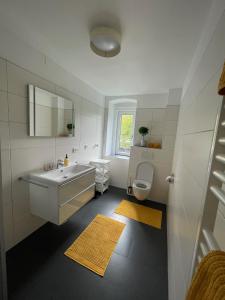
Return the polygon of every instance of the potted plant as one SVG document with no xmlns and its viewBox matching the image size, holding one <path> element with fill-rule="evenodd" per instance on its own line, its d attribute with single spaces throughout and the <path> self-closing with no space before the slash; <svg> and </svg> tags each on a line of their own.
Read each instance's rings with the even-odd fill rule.
<svg viewBox="0 0 225 300">
<path fill-rule="evenodd" d="M 148 134 L 149 130 L 147 127 L 141 127 L 139 128 L 139 132 L 141 135 L 141 141 L 140 145 L 141 147 L 145 147 L 145 141 L 144 136 Z"/>
<path fill-rule="evenodd" d="M 67 127 L 69 134 L 67 135 L 72 136 L 73 134 L 74 124 L 70 123 L 69 124 L 68 122 Z"/>
</svg>

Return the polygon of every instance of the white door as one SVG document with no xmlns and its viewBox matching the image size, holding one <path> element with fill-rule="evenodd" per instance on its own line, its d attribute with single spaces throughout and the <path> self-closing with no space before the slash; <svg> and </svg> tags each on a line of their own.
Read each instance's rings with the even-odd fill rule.
<svg viewBox="0 0 225 300">
<path fill-rule="evenodd" d="M 197 236 L 199 212 L 201 202 L 196 200 L 201 198 L 201 191 L 195 181 L 188 169 L 185 163 L 187 149 L 185 149 L 187 136 L 180 135 L 176 144 L 174 160 L 173 166 L 174 182 L 170 184 L 169 192 L 168 211 L 168 271 L 169 293 L 169 300 L 184 300 L 185 296 L 190 280 L 191 265 L 194 251 L 195 241 Z"/>
<path fill-rule="evenodd" d="M 201 98 L 194 101 L 188 106 L 181 106 L 181 110 L 179 118 L 178 131 L 175 148 L 174 159 L 172 171 L 174 174 L 174 183 L 170 184 L 169 193 L 167 221 L 168 227 L 168 270 L 169 292 L 169 300 L 184 300 L 191 279 L 192 263 L 197 236 L 201 221 L 205 198 L 205 194 L 208 176 L 208 168 L 216 121 L 220 106 L 221 99 L 216 96 L 212 97 L 210 82 L 205 88 L 205 92 Z M 199 107 L 198 115 L 195 113 Z M 213 88 L 213 95 L 216 93 Z M 212 82 L 216 81 L 213 77 Z M 207 96 L 210 100 L 207 102 Z"/>
<path fill-rule="evenodd" d="M 191 269 L 194 252 L 195 244 L 197 237 L 201 219 L 205 197 L 204 197 L 209 159 L 210 151 L 213 138 L 213 131 L 209 131 L 195 134 L 180 134 L 176 147 L 173 167 L 174 179 L 174 183 L 170 185 L 169 193 L 168 210 L 168 267 L 169 289 L 169 300 L 184 300 L 186 292 L 191 280 Z"/>
<path fill-rule="evenodd" d="M 181 247 L 179 239 L 179 220 L 180 216 L 179 197 L 179 187 L 181 184 L 178 179 L 176 175 L 178 171 L 178 158 L 179 160 L 178 151 L 178 143 L 176 143 L 172 173 L 174 176 L 174 182 L 170 183 L 169 192 L 169 197 L 167 211 L 167 224 L 168 254 L 168 280 L 169 296 L 169 300 L 183 300 L 185 291 L 185 281 L 182 266 Z"/>
</svg>

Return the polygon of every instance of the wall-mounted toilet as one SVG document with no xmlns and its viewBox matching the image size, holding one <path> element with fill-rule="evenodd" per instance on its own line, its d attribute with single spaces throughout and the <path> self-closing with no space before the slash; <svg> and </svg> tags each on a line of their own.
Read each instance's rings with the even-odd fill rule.
<svg viewBox="0 0 225 300">
<path fill-rule="evenodd" d="M 145 200 L 148 196 L 150 192 L 152 185 L 154 172 L 154 168 L 152 164 L 149 162 L 147 162 L 143 161 L 145 162 L 141 162 L 137 165 L 136 172 L 136 178 L 133 182 L 133 193 L 135 197 L 139 200 Z"/>
</svg>

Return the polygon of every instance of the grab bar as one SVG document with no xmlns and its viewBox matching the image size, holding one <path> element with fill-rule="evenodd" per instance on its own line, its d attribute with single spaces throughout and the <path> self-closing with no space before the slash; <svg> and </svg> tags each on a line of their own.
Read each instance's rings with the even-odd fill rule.
<svg viewBox="0 0 225 300">
<path fill-rule="evenodd" d="M 43 184 L 39 183 L 38 183 L 34 181 L 31 180 L 31 179 L 24 177 L 19 177 L 18 180 L 21 181 L 22 181 L 32 184 L 39 186 L 40 187 L 47 188 L 49 187 Z"/>
</svg>

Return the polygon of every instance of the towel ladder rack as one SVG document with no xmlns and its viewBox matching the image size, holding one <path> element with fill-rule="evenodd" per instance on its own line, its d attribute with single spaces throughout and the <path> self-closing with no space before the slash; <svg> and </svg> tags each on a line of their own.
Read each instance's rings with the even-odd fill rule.
<svg viewBox="0 0 225 300">
<path fill-rule="evenodd" d="M 215 222 L 219 203 L 225 206 L 225 190 L 223 186 L 225 183 L 225 98 L 224 96 L 219 108 L 218 113 L 215 129 L 211 151 L 210 156 L 210 160 L 207 186 L 205 190 L 205 199 L 202 218 L 201 223 L 199 227 L 198 237 L 195 246 L 194 256 L 192 261 L 191 278 L 197 266 L 205 255 L 206 255 L 211 251 L 220 249 L 219 245 L 215 238 L 213 234 L 214 230 Z"/>
<path fill-rule="evenodd" d="M 203 236 L 204 238 L 209 251 L 215 250 L 219 250 L 219 246 L 212 232 L 209 231 L 205 229 L 202 230 Z"/>
</svg>

